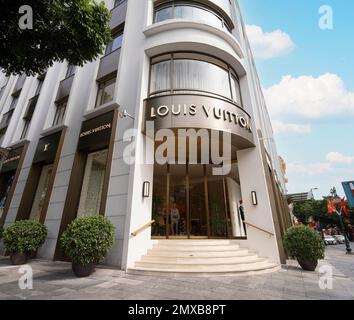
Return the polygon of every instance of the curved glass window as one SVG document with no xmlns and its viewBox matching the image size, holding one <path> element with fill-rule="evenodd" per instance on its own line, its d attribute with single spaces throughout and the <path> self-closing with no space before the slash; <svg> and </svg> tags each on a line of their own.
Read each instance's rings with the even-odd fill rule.
<svg viewBox="0 0 354 320">
<path fill-rule="evenodd" d="M 176 53 L 174 54 L 167 54 L 153 58 L 151 64 L 150 92 L 150 96 L 178 93 L 195 93 L 197 92 L 214 96 L 226 98 L 241 106 L 242 102 L 238 78 L 235 72 L 226 64 L 214 58 L 202 54 L 192 53 Z"/>
<path fill-rule="evenodd" d="M 178 18 L 194 20 L 205 22 L 219 28 L 223 28 L 231 32 L 231 28 L 225 21 L 222 17 L 213 11 L 208 7 L 201 4 L 196 4 L 195 2 L 187 1 L 173 1 L 162 5 L 155 8 L 154 22 L 156 23 L 170 19 L 178 19 Z"/>
</svg>

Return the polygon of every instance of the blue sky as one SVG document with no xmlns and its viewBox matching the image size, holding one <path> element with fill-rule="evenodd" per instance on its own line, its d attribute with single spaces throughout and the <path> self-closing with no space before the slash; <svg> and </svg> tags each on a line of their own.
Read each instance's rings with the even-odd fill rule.
<svg viewBox="0 0 354 320">
<path fill-rule="evenodd" d="M 314 186 L 320 189 L 314 193 L 317 198 L 328 194 L 331 187 L 336 186 L 339 194 L 344 195 L 340 181 L 354 180 L 354 5 L 354 1 L 350 0 L 323 1 L 315 0 L 286 1 L 282 0 L 239 0 L 244 19 L 246 24 L 261 27 L 248 34 L 254 47 L 258 70 L 275 130 L 278 153 L 284 157 L 288 164 L 289 192 L 305 192 Z M 319 26 L 319 8 L 323 5 L 329 5 L 333 11 L 333 30 L 322 30 Z M 265 58 L 264 53 L 269 49 L 269 53 Z M 283 41 L 283 47 L 277 45 Z"/>
</svg>

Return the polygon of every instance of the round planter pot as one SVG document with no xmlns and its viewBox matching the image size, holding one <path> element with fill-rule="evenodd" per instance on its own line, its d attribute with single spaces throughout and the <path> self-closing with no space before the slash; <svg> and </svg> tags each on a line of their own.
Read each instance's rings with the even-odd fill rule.
<svg viewBox="0 0 354 320">
<path fill-rule="evenodd" d="M 35 251 L 30 251 L 26 252 L 26 254 L 29 260 L 30 259 L 35 259 L 37 255 L 37 250 Z"/>
<path fill-rule="evenodd" d="M 27 254 L 23 253 L 14 253 L 10 255 L 10 258 L 13 265 L 21 265 L 25 264 L 28 260 L 28 258 Z"/>
<path fill-rule="evenodd" d="M 86 277 L 90 275 L 94 272 L 96 264 L 94 263 L 92 263 L 85 265 L 74 263 L 72 263 L 72 269 L 76 277 Z"/>
<path fill-rule="evenodd" d="M 316 268 L 318 264 L 318 261 L 316 261 L 302 260 L 298 259 L 298 263 L 299 263 L 303 270 L 308 271 L 315 271 Z"/>
</svg>

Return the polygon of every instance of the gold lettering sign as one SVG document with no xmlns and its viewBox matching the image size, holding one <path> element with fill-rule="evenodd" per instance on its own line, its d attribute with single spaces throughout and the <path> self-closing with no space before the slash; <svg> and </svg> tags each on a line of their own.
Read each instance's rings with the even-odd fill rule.
<svg viewBox="0 0 354 320">
<path fill-rule="evenodd" d="M 219 107 L 214 107 L 202 105 L 202 112 L 207 118 L 214 117 L 215 119 L 227 122 L 232 123 L 251 132 L 251 126 L 250 119 L 243 115 L 238 114 L 237 112 L 229 111 Z M 165 117 L 171 114 L 174 116 L 197 116 L 197 106 L 193 104 L 189 105 L 183 104 L 183 105 L 180 104 L 176 105 L 172 105 L 171 107 L 164 105 L 162 105 L 156 108 L 151 106 L 150 115 L 151 119 L 155 119 L 157 117 Z"/>
<path fill-rule="evenodd" d="M 80 134 L 80 138 L 81 138 L 95 134 L 106 130 L 111 129 L 112 124 L 111 123 L 107 123 L 105 124 L 95 128 L 91 129 L 85 131 Z"/>
<path fill-rule="evenodd" d="M 20 159 L 20 156 L 18 155 L 16 156 L 15 156 L 5 160 L 3 163 L 4 164 L 14 161 L 16 161 Z"/>
<path fill-rule="evenodd" d="M 44 145 L 43 152 L 47 152 L 49 148 L 50 144 L 51 143 L 48 143 Z"/>
</svg>

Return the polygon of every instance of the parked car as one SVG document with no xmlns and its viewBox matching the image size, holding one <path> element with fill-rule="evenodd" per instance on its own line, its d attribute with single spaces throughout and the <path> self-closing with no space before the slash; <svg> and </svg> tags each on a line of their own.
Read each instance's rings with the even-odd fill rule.
<svg viewBox="0 0 354 320">
<path fill-rule="evenodd" d="M 337 244 L 337 240 L 332 236 L 328 235 L 324 235 L 324 241 L 326 245 L 335 245 Z"/>
<path fill-rule="evenodd" d="M 337 243 L 341 244 L 345 243 L 345 237 L 342 235 L 334 235 L 333 237 L 336 239 Z"/>
</svg>

